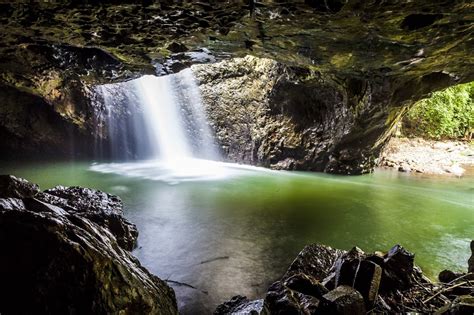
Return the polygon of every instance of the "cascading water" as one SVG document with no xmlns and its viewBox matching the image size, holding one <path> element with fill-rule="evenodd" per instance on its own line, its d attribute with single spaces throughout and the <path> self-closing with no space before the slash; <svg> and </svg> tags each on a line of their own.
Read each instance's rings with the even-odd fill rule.
<svg viewBox="0 0 474 315">
<path fill-rule="evenodd" d="M 212 160 L 219 160 L 219 155 L 204 113 L 200 92 L 191 70 L 187 69 L 179 73 L 160 77 L 147 75 L 135 80 L 123 83 L 101 85 L 96 88 L 99 100 L 104 106 L 103 122 L 108 128 L 109 155 L 115 160 L 132 160 L 154 159 L 169 164 L 196 158 Z"/>
<path fill-rule="evenodd" d="M 199 88 L 190 69 L 186 69 L 177 74 L 159 77 L 148 75 L 128 82 L 98 86 L 96 89 L 98 101 L 104 108 L 104 123 L 107 127 L 110 147 L 109 151 L 112 158 L 121 162 L 94 165 L 91 169 L 101 172 L 143 177 L 174 182 L 186 180 L 205 179 L 213 179 L 236 174 L 236 166 L 218 162 L 219 156 L 204 110 Z"/>
</svg>

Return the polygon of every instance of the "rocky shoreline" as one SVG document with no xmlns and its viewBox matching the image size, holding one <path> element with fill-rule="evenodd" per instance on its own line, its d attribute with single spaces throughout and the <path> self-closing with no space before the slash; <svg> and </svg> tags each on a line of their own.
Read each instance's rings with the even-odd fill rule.
<svg viewBox="0 0 474 315">
<path fill-rule="evenodd" d="M 408 313 L 437 314 L 474 314 L 474 240 L 471 245 L 472 256 L 469 260 L 467 273 L 457 274 L 447 270 L 442 271 L 439 276 L 440 283 L 434 283 L 424 276 L 420 268 L 414 264 L 414 254 L 409 252 L 399 245 L 395 245 L 386 253 L 377 252 L 368 254 L 356 247 L 348 251 L 341 250 L 318 244 L 306 246 L 295 259 L 281 279 L 272 284 L 269 288 L 264 299 L 252 301 L 243 296 L 236 296 L 217 307 L 213 315 L 246 314 L 353 314 L 404 314 Z"/>
<path fill-rule="evenodd" d="M 466 168 L 474 166 L 474 146 L 472 143 L 460 141 L 442 141 L 428 140 L 420 138 L 402 138 L 394 137 L 389 142 L 382 153 L 380 165 L 383 167 L 393 168 L 397 169 L 401 172 L 410 172 L 441 175 L 461 176 L 465 173 Z"/>
</svg>

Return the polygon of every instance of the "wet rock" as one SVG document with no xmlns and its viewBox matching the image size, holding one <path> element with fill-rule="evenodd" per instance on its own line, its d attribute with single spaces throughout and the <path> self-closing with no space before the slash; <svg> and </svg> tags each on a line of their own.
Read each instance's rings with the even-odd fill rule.
<svg viewBox="0 0 474 315">
<path fill-rule="evenodd" d="M 267 306 L 270 314 L 314 314 L 321 305 L 321 300 L 314 296 L 295 291 L 287 287 L 280 281 L 278 281 L 271 285 L 265 297 L 265 303 Z"/>
<path fill-rule="evenodd" d="M 25 210 L 25 206 L 22 200 L 17 198 L 0 198 L 0 210 Z"/>
<path fill-rule="evenodd" d="M 265 306 L 263 300 L 256 300 L 252 301 L 243 296 L 238 295 L 233 297 L 228 301 L 218 306 L 214 312 L 214 315 L 233 315 L 231 314 L 240 315 L 254 315 L 267 314 Z"/>
<path fill-rule="evenodd" d="M 305 247 L 298 255 L 286 272 L 282 279 L 272 284 L 269 289 L 265 298 L 265 302 L 271 314 L 312 314 L 318 309 L 324 306 L 325 302 L 322 298 L 329 290 L 321 283 L 330 273 L 331 268 L 335 263 L 345 252 L 341 250 L 318 244 L 313 244 Z"/>
<path fill-rule="evenodd" d="M 320 298 L 328 292 L 327 288 L 318 281 L 310 276 L 301 273 L 293 275 L 284 281 L 284 285 L 291 290 L 295 291 L 311 296 L 315 297 Z"/>
<path fill-rule="evenodd" d="M 396 245 L 392 247 L 384 258 L 384 263 L 381 284 L 381 290 L 386 291 L 403 290 L 409 288 L 411 284 L 411 276 L 414 271 L 414 254 L 407 251 L 400 245 Z"/>
<path fill-rule="evenodd" d="M 326 309 L 331 310 L 333 314 L 349 314 L 353 315 L 366 314 L 366 311 L 363 297 L 358 291 L 353 288 L 349 286 L 342 285 L 331 291 L 324 296 L 325 300 L 330 302 Z"/>
<path fill-rule="evenodd" d="M 368 307 L 373 306 L 377 297 L 382 273 L 382 268 L 374 262 L 366 260 L 356 259 L 351 260 L 345 260 L 341 263 L 339 268 L 338 268 L 336 277 L 337 281 L 336 286 L 345 285 L 351 286 L 361 293 Z"/>
<path fill-rule="evenodd" d="M 119 245 L 127 250 L 135 249 L 138 236 L 138 231 L 136 226 L 123 217 L 122 202 L 119 197 L 96 190 L 79 187 L 68 187 L 58 186 L 42 193 L 38 194 L 37 198 L 42 201 L 66 209 L 70 212 L 86 218 L 108 229 L 116 238 Z"/>
<path fill-rule="evenodd" d="M 468 272 L 473 273 L 474 273 L 474 240 L 472 240 L 470 244 L 471 254 L 471 256 L 468 261 Z"/>
<path fill-rule="evenodd" d="M 324 280 L 330 273 L 330 269 L 335 263 L 346 251 L 319 244 L 314 244 L 303 247 L 303 249 L 292 263 L 285 274 L 284 279 L 288 278 L 292 275 L 300 273 L 310 276 L 319 281 Z"/>
<path fill-rule="evenodd" d="M 448 283 L 456 279 L 461 276 L 462 276 L 462 274 L 451 272 L 453 271 L 447 270 L 442 270 L 438 276 L 439 281 L 444 283 Z"/>
<path fill-rule="evenodd" d="M 414 265 L 414 255 L 399 245 L 394 246 L 387 254 L 380 252 L 368 254 L 356 247 L 347 252 L 320 245 L 308 245 L 297 257 L 283 277 L 270 286 L 265 298 L 266 310 L 271 314 L 365 314 L 367 309 L 376 314 L 382 313 L 388 314 L 416 312 L 442 314 L 471 314 L 471 301 L 467 296 L 473 294 L 474 288 L 466 275 L 448 284 L 442 283 L 433 283 L 423 275 L 421 269 Z M 451 279 L 454 273 L 446 272 L 447 277 Z M 239 299 L 232 303 L 241 304 Z M 321 255 L 316 257 L 311 255 Z"/>
<path fill-rule="evenodd" d="M 0 313 L 7 314 L 177 314 L 177 307 L 173 290 L 162 281 L 148 272 L 132 255 L 118 245 L 115 237 L 105 228 L 80 215 L 33 198 L 24 198 L 24 208 L 19 199 L 0 199 L 0 226 L 0 246 L 7 255 L 0 260 L 0 295 L 2 299 L 0 306 Z"/>
<path fill-rule="evenodd" d="M 18 178 L 14 176 L 10 175 L 0 175 L 0 198 L 26 198 L 35 196 L 39 191 L 39 186 L 31 183 L 24 179 Z"/>
</svg>

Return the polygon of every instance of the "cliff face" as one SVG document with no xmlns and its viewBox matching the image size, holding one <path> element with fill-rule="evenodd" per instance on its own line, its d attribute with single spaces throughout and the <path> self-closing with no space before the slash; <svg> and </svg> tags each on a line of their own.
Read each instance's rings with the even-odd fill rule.
<svg viewBox="0 0 474 315">
<path fill-rule="evenodd" d="M 210 65 L 194 65 L 192 69 L 199 81 L 208 116 L 224 154 L 230 161 L 242 162 L 280 169 L 307 170 L 349 174 L 369 172 L 376 164 L 379 151 L 391 132 L 392 127 L 405 108 L 392 106 L 386 103 L 372 101 L 381 92 L 376 90 L 367 81 L 336 81 L 306 69 L 289 67 L 272 60 L 247 56 Z"/>
<path fill-rule="evenodd" d="M 91 140 L 105 137 L 96 128 L 102 108 L 88 100 L 91 85 L 99 83 L 127 80 L 142 74 L 155 72 L 154 64 L 159 74 L 174 72 L 195 63 L 252 55 L 273 60 L 253 70 L 251 62 L 227 61 L 224 65 L 245 73 L 230 74 L 220 63 L 198 73 L 210 107 L 236 111 L 226 113 L 230 120 L 218 119 L 223 113 L 210 113 L 230 158 L 280 168 L 320 170 L 329 172 L 358 173 L 369 171 L 392 126 L 410 105 L 430 92 L 458 83 L 474 80 L 472 31 L 474 6 L 468 1 L 413 1 L 305 0 L 287 2 L 269 1 L 235 1 L 144 1 L 138 4 L 131 1 L 76 1 L 63 4 L 45 3 L 30 4 L 14 3 L 1 4 L 0 22 L 3 31 L 0 37 L 0 140 L 0 146 L 5 158 L 33 156 L 40 150 L 56 155 L 68 155 L 73 152 L 89 155 Z M 212 104 L 216 97 L 210 90 L 212 76 L 206 75 L 206 71 L 213 75 L 226 103 Z M 239 97 L 248 108 L 246 125 L 222 127 L 245 117 L 237 106 Z M 261 88 L 239 92 L 225 91 L 225 87 L 240 84 L 253 87 L 252 80 Z M 214 56 L 202 54 L 202 48 L 210 48 Z M 70 148 L 71 138 L 75 139 L 75 148 Z"/>
</svg>

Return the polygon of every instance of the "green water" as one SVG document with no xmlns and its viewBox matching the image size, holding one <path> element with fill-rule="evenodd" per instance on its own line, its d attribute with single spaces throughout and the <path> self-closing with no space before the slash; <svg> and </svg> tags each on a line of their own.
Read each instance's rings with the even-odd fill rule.
<svg viewBox="0 0 474 315">
<path fill-rule="evenodd" d="M 43 189 L 59 185 L 81 185 L 103 190 L 121 196 L 124 202 L 126 216 L 139 227 L 139 248 L 133 252 L 149 270 L 163 278 L 184 282 L 195 286 L 198 290 L 180 286 L 174 286 L 182 313 L 209 312 L 219 303 L 235 294 L 244 294 L 251 298 L 262 297 L 269 284 L 280 276 L 305 244 L 318 242 L 345 249 L 357 245 L 367 251 L 386 250 L 398 242 L 416 254 L 416 261 L 428 276 L 433 277 L 444 268 L 460 271 L 466 269 L 469 252 L 469 241 L 474 238 L 474 177 L 457 178 L 416 176 L 389 171 L 378 171 L 374 174 L 355 177 L 332 176 L 323 174 L 268 172 L 252 169 L 234 170 L 231 175 L 213 179 L 186 181 L 163 181 L 92 171 L 89 163 L 50 163 L 52 164 L 6 165 L 0 167 L 1 173 L 10 173 L 40 184 Z M 152 172 L 145 168 L 144 174 Z M 200 262 L 220 258 L 210 262 Z"/>
</svg>

